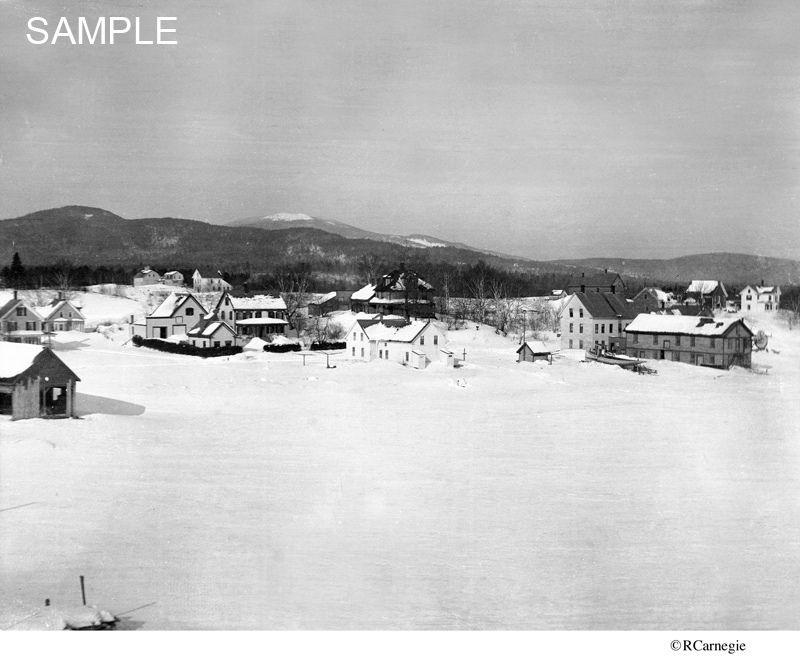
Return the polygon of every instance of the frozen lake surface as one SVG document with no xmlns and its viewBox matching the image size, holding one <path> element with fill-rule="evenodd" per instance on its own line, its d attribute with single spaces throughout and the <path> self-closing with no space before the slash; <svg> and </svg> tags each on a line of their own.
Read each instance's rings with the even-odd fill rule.
<svg viewBox="0 0 800 659">
<path fill-rule="evenodd" d="M 391 363 L 356 363 L 339 357 L 336 369 L 325 369 L 323 356 L 304 367 L 296 354 L 204 360 L 133 348 L 97 333 L 65 339 L 58 355 L 79 374 L 78 420 L 0 422 L 0 624 L 5 629 L 49 598 L 56 604 L 79 604 L 78 575 L 86 575 L 88 600 L 116 613 L 138 609 L 129 616 L 146 629 L 798 629 L 800 566 L 800 332 L 762 319 L 780 353 L 754 353 L 754 362 L 772 366 L 768 376 L 656 362 L 657 376 L 642 376 L 564 355 L 553 364 L 515 364 L 515 344 L 485 328 L 450 332 L 451 345 L 467 352 L 467 367 L 453 371 L 435 363 L 422 373 Z"/>
</svg>

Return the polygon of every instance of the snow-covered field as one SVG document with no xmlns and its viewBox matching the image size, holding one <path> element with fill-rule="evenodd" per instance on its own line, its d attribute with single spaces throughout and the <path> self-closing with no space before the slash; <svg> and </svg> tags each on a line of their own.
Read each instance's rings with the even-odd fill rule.
<svg viewBox="0 0 800 659">
<path fill-rule="evenodd" d="M 515 364 L 515 343 L 485 327 L 450 332 L 451 345 L 467 364 L 456 371 L 437 364 L 418 372 L 393 363 L 361 363 L 335 357 L 336 369 L 326 369 L 323 355 L 303 365 L 299 355 L 262 354 L 205 360 L 122 346 L 126 331 L 65 336 L 56 347 L 61 358 L 80 375 L 77 420 L 0 422 L 0 628 L 8 628 L 50 597 L 55 605 L 80 604 L 78 575 L 86 575 L 88 602 L 125 616 L 145 629 L 417 629 L 440 628 L 537 629 L 798 629 L 800 618 L 800 412 L 800 332 L 766 319 L 753 319 L 771 334 L 770 351 L 754 354 L 754 363 L 771 366 L 767 377 L 742 370 L 723 371 L 652 361 L 659 375 L 643 376 L 563 355 L 552 364 Z"/>
</svg>

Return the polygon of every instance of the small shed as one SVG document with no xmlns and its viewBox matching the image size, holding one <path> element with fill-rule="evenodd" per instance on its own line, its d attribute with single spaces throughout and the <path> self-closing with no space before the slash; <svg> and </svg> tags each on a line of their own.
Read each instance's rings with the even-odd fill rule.
<svg viewBox="0 0 800 659">
<path fill-rule="evenodd" d="M 425 369 L 427 365 L 428 361 L 427 355 L 423 352 L 415 350 L 411 350 L 410 353 L 410 358 L 408 362 L 413 368 L 420 369 Z"/>
<path fill-rule="evenodd" d="M 74 407 L 76 382 L 81 380 L 50 348 L 38 345 L 21 344 L 9 342 L 0 342 L 0 414 L 11 415 L 12 420 L 41 417 L 52 418 L 71 417 L 75 416 Z"/>
<path fill-rule="evenodd" d="M 440 358 L 443 364 L 448 367 L 455 367 L 455 354 L 451 351 L 442 349 L 440 352 Z"/>
<path fill-rule="evenodd" d="M 533 362 L 540 360 L 546 361 L 552 364 L 552 355 L 554 351 L 541 341 L 534 340 L 524 342 L 517 350 L 518 362 L 528 361 Z"/>
</svg>

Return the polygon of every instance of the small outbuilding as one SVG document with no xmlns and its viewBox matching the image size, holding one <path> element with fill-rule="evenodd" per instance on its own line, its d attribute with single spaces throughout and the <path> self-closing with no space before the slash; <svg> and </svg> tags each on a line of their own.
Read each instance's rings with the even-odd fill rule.
<svg viewBox="0 0 800 659">
<path fill-rule="evenodd" d="M 518 362 L 528 361 L 533 362 L 540 360 L 552 363 L 552 356 L 554 351 L 543 342 L 536 340 L 531 340 L 523 343 L 517 350 Z"/>
<path fill-rule="evenodd" d="M 0 414 L 12 416 L 12 420 L 41 417 L 50 418 L 75 417 L 74 409 L 76 384 L 80 379 L 53 351 L 44 346 L 6 342 L 0 342 Z"/>
</svg>

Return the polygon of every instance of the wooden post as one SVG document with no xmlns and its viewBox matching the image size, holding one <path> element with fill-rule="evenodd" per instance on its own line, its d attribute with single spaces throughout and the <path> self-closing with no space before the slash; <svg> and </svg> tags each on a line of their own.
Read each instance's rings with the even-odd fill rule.
<svg viewBox="0 0 800 659">
<path fill-rule="evenodd" d="M 80 574 L 80 581 L 82 598 L 82 602 L 85 607 L 86 604 L 86 598 L 85 591 L 84 576 Z"/>
</svg>

